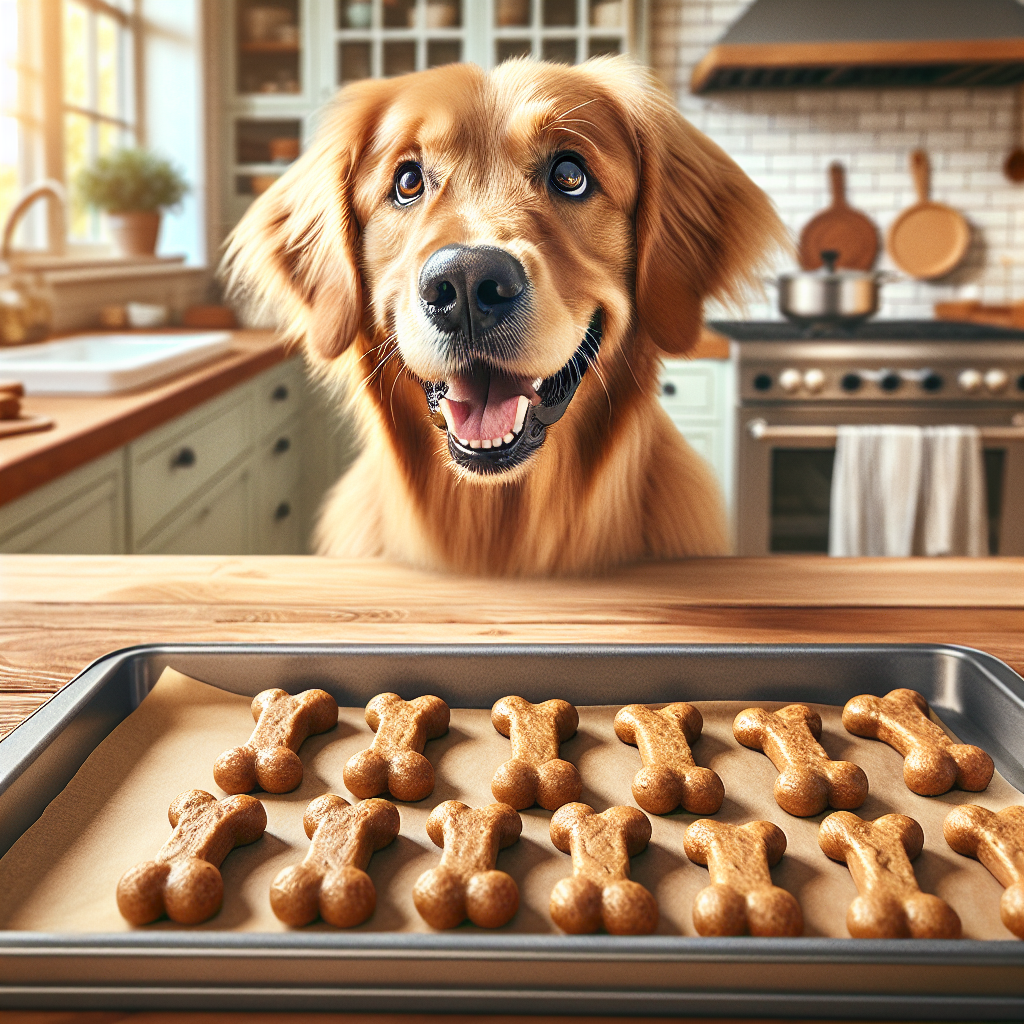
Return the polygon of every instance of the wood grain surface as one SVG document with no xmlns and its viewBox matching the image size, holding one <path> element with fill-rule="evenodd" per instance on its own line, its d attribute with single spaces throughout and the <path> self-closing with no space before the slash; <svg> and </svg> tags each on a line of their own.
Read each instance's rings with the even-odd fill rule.
<svg viewBox="0 0 1024 1024">
<path fill-rule="evenodd" d="M 9 731 L 96 657 L 131 644 L 164 641 L 502 642 L 944 642 L 982 648 L 1024 672 L 1024 559 L 829 559 L 821 556 L 696 560 L 631 567 L 596 579 L 519 580 L 454 577 L 378 562 L 295 557 L 56 556 L 0 555 L 0 734 Z M 31 1012 L 0 1012 L 0 1024 L 234 1024 L 243 1020 L 269 1024 L 431 1024 L 450 1018 L 432 1015 Z M 492 1016 L 488 1024 L 584 1024 L 587 1018 Z"/>
<path fill-rule="evenodd" d="M 1024 672 L 1024 559 L 830 559 L 819 557 L 690 560 L 632 567 L 595 579 L 487 579 L 441 575 L 374 561 L 348 561 L 307 557 L 70 556 L 0 555 L 0 735 L 10 730 L 90 662 L 111 650 L 139 643 L 215 640 L 377 642 L 947 642 L 982 648 Z"/>
</svg>

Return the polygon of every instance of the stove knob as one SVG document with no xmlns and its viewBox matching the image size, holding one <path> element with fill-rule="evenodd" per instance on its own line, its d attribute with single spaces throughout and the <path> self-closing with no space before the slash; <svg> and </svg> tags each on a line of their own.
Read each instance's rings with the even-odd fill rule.
<svg viewBox="0 0 1024 1024">
<path fill-rule="evenodd" d="M 958 375 L 958 383 L 962 391 L 973 393 L 979 390 L 982 385 L 982 376 L 977 370 L 971 369 L 965 369 Z"/>
<path fill-rule="evenodd" d="M 922 389 L 931 392 L 940 391 L 944 382 L 942 376 L 934 372 L 930 371 L 925 373 L 920 382 Z"/>
<path fill-rule="evenodd" d="M 840 382 L 842 389 L 849 392 L 855 392 L 859 390 L 862 384 L 862 379 L 859 373 L 851 372 L 843 375 Z"/>
<path fill-rule="evenodd" d="M 803 375 L 803 383 L 805 388 L 812 393 L 818 393 L 823 389 L 825 381 L 825 377 L 823 373 L 820 369 L 809 369 Z"/>
<path fill-rule="evenodd" d="M 886 392 L 892 392 L 899 389 L 902 383 L 902 379 L 898 373 L 894 371 L 882 371 L 879 376 L 878 381 L 879 387 Z"/>
<path fill-rule="evenodd" d="M 1000 393 L 1005 389 L 1008 383 L 1008 375 L 1003 369 L 991 369 L 984 374 L 984 382 L 987 389 L 993 393 Z"/>
<path fill-rule="evenodd" d="M 1024 392 L 1024 373 L 1017 377 L 1017 389 Z"/>
<path fill-rule="evenodd" d="M 759 391 L 766 391 L 771 389 L 772 385 L 772 380 L 771 376 L 765 373 L 760 373 L 755 376 L 753 380 L 753 387 Z"/>
<path fill-rule="evenodd" d="M 800 371 L 792 368 L 789 368 L 782 371 L 779 376 L 779 383 L 783 390 L 789 393 L 796 392 L 800 387 L 803 380 L 803 376 Z"/>
</svg>

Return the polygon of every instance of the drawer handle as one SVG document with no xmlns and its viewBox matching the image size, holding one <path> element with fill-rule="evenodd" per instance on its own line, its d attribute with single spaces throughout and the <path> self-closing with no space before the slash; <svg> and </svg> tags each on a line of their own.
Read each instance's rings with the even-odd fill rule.
<svg viewBox="0 0 1024 1024">
<path fill-rule="evenodd" d="M 290 515 L 292 510 L 290 504 L 285 501 L 279 504 L 275 510 L 274 515 L 275 520 L 279 521 L 285 519 Z"/>
<path fill-rule="evenodd" d="M 274 389 L 271 396 L 273 401 L 285 401 L 289 396 L 289 388 L 284 384 L 279 384 Z"/>
<path fill-rule="evenodd" d="M 677 391 L 676 385 L 670 381 L 665 381 L 662 386 L 662 393 L 666 396 L 674 396 Z"/>
<path fill-rule="evenodd" d="M 197 460 L 196 454 L 192 448 L 187 446 L 180 449 L 171 461 L 172 468 L 187 468 L 193 466 Z"/>
<path fill-rule="evenodd" d="M 274 445 L 273 450 L 275 454 L 282 454 L 286 452 L 290 449 L 291 445 L 290 438 L 283 436 L 278 438 Z"/>
</svg>

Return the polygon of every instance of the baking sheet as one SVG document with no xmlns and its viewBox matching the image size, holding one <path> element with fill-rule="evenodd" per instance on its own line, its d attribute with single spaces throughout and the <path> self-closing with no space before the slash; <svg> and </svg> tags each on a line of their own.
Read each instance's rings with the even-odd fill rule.
<svg viewBox="0 0 1024 1024">
<path fill-rule="evenodd" d="M 140 706 L 99 745 L 67 787 L 0 862 L 0 928 L 46 932 L 123 932 L 132 930 L 117 912 L 114 894 L 118 878 L 129 866 L 153 856 L 170 833 L 165 809 L 176 794 L 192 787 L 223 795 L 212 780 L 212 763 L 222 751 L 245 741 L 253 729 L 248 699 L 193 680 L 169 668 Z M 883 744 L 848 735 L 840 724 L 841 708 L 812 704 L 824 719 L 823 745 L 831 757 L 856 761 L 868 774 L 872 793 L 858 813 L 869 819 L 895 810 L 912 816 L 924 826 L 925 849 L 914 865 L 921 887 L 946 899 L 962 917 L 965 938 L 1013 940 L 999 919 L 1000 886 L 979 863 L 949 851 L 940 828 L 950 806 L 970 801 L 996 810 L 1023 799 L 998 773 L 984 794 L 953 792 L 937 798 L 920 797 L 905 788 L 900 755 Z M 795 894 L 804 910 L 807 936 L 846 937 L 845 911 L 857 892 L 845 867 L 827 860 L 817 847 L 817 828 L 823 816 L 797 820 L 779 809 L 771 794 L 777 770 L 764 755 L 739 746 L 731 735 L 732 718 L 751 702 L 693 702 L 705 717 L 704 733 L 693 749 L 698 763 L 717 770 L 726 785 L 726 802 L 715 819 L 739 823 L 761 817 L 775 822 L 786 832 L 790 848 L 772 878 Z M 428 811 L 447 798 L 478 806 L 492 801 L 489 786 L 494 769 L 510 756 L 510 743 L 491 727 L 488 710 L 453 708 L 450 733 L 425 748 L 438 774 L 434 794 L 418 804 L 399 804 L 403 832 L 390 847 L 373 855 L 369 870 L 378 891 L 378 909 L 368 923 L 351 931 L 430 932 L 413 907 L 410 890 L 420 873 L 438 862 L 440 854 L 425 834 Z M 344 762 L 373 739 L 360 708 L 341 708 L 337 729 L 306 741 L 301 751 L 306 775 L 298 791 L 282 795 L 260 794 L 268 813 L 268 833 L 256 844 L 232 852 L 224 863 L 225 899 L 221 912 L 198 930 L 266 932 L 289 931 L 271 913 L 267 893 L 277 871 L 302 859 L 309 845 L 300 822 L 307 802 L 329 790 L 352 800 L 341 779 Z M 683 813 L 654 817 L 651 847 L 632 861 L 632 877 L 653 891 L 661 909 L 660 935 L 695 935 L 690 914 L 694 895 L 709 882 L 707 870 L 689 862 L 682 851 L 682 833 L 695 816 Z M 562 746 L 562 756 L 578 765 L 585 784 L 582 799 L 599 810 L 621 803 L 633 805 L 630 782 L 640 764 L 638 751 L 616 739 L 611 723 L 617 706 L 580 707 L 579 734 Z M 552 887 L 572 871 L 569 857 L 554 849 L 548 838 L 549 813 L 536 808 L 523 812 L 523 838 L 499 856 L 498 866 L 516 878 L 522 899 L 519 913 L 502 932 L 557 933 L 546 911 Z M 144 930 L 193 930 L 162 920 Z M 302 932 L 334 929 L 318 922 Z M 784 702 L 755 702 L 772 710 Z"/>
</svg>

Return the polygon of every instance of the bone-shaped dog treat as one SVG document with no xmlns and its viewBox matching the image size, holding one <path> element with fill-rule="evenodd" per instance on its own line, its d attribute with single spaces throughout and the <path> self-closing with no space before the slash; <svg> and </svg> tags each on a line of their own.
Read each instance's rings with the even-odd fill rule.
<svg viewBox="0 0 1024 1024">
<path fill-rule="evenodd" d="M 293 696 L 277 688 L 260 692 L 252 701 L 251 712 L 257 724 L 246 744 L 224 752 L 215 762 L 213 773 L 216 783 L 228 794 L 243 793 L 259 787 L 269 793 L 286 793 L 298 787 L 303 778 L 303 766 L 297 752 L 302 743 L 311 735 L 324 732 L 338 724 L 338 707 L 334 698 L 323 690 L 311 689 Z"/>
<path fill-rule="evenodd" d="M 582 791 L 582 781 L 576 766 L 559 758 L 559 744 L 574 735 L 578 726 L 578 713 L 573 705 L 563 700 L 554 699 L 535 705 L 517 695 L 500 699 L 492 708 L 491 721 L 497 731 L 511 740 L 513 757 L 498 768 L 490 785 L 495 799 L 520 810 L 539 804 L 542 808 L 553 811 L 564 804 L 578 800 Z"/>
<path fill-rule="evenodd" d="M 996 813 L 976 805 L 961 805 L 950 812 L 944 821 L 943 834 L 949 846 L 958 853 L 977 858 L 1005 889 L 1000 901 L 1000 914 L 1003 924 L 1018 937 L 1024 940 L 1024 806 L 1010 806 Z"/>
<path fill-rule="evenodd" d="M 266 812 L 260 801 L 248 795 L 235 795 L 220 801 L 207 792 L 196 789 L 179 794 L 170 804 L 168 817 L 174 831 L 153 860 L 140 863 L 124 873 L 117 885 L 117 903 L 120 912 L 131 924 L 140 925 L 155 921 L 165 913 L 171 920 L 183 924 L 198 924 L 210 918 L 220 909 L 223 895 L 223 882 L 219 867 L 229 852 L 235 847 L 252 843 L 263 835 L 267 824 Z"/>
<path fill-rule="evenodd" d="M 681 806 L 690 813 L 713 814 L 719 810 L 724 799 L 724 786 L 719 776 L 709 769 L 696 766 L 689 746 L 702 734 L 703 722 L 700 712 L 690 704 L 678 701 L 657 711 L 640 704 L 627 705 L 616 714 L 614 724 L 616 735 L 624 742 L 638 747 L 643 767 L 635 774 L 632 784 L 632 793 L 639 806 L 650 813 L 666 814 Z"/>
<path fill-rule="evenodd" d="M 366 722 L 376 734 L 371 746 L 352 756 L 344 767 L 343 776 L 346 787 L 358 798 L 369 798 L 388 792 L 396 799 L 413 802 L 422 800 L 432 792 L 435 780 L 433 767 L 423 753 L 426 741 L 440 737 L 449 729 L 450 712 L 447 704 L 437 696 L 424 695 L 407 702 L 395 693 L 381 693 L 368 702 L 365 712 Z"/>
<path fill-rule="evenodd" d="M 780 772 L 774 786 L 774 796 L 779 806 L 789 814 L 804 817 L 817 814 L 826 808 L 849 809 L 860 807 L 868 795 L 868 778 L 860 767 L 850 762 L 831 760 L 818 742 L 822 729 L 821 717 L 805 705 L 793 704 L 774 712 L 755 707 L 741 712 L 734 721 L 733 732 L 737 741 L 747 747 L 763 751 Z"/>
<path fill-rule="evenodd" d="M 826 817 L 819 828 L 818 845 L 829 858 L 847 864 L 859 893 L 848 908 L 847 925 L 850 934 L 857 938 L 959 938 L 962 924 L 957 914 L 940 897 L 920 891 L 910 862 L 920 854 L 925 839 L 919 822 L 902 814 L 887 814 L 873 821 L 867 821 L 848 811 L 838 811 Z"/>
<path fill-rule="evenodd" d="M 552 817 L 549 828 L 550 839 L 556 848 L 572 855 L 573 875 L 559 881 L 553 889 L 550 901 L 550 915 L 561 930 L 574 934 L 594 932 L 602 926 L 610 934 L 650 934 L 658 927 L 658 906 L 652 894 L 640 884 L 629 879 L 629 858 L 645 850 L 651 838 L 651 822 L 640 810 L 624 806 L 613 807 L 599 814 L 587 804 L 573 803 L 562 806 Z"/>
<path fill-rule="evenodd" d="M 773 885 L 768 869 L 778 863 L 787 848 L 787 838 L 779 827 L 767 821 L 755 821 L 739 826 L 702 818 L 689 826 L 684 837 L 684 851 L 691 861 L 708 867 L 711 884 L 698 893 L 693 906 L 693 923 L 701 936 L 719 936 L 749 934 L 753 936 L 800 936 L 804 926 L 801 908 L 791 893 Z"/>
<path fill-rule="evenodd" d="M 311 923 L 319 914 L 326 922 L 341 928 L 356 926 L 367 920 L 375 909 L 376 893 L 373 883 L 365 870 L 373 853 L 391 843 L 399 833 L 400 821 L 398 809 L 388 800 L 370 799 L 353 806 L 337 795 L 327 794 L 309 802 L 304 815 L 303 827 L 312 844 L 303 862 L 283 869 L 276 877 L 270 889 L 270 902 L 275 915 L 283 922 L 295 927 Z"/>
<path fill-rule="evenodd" d="M 943 794 L 955 786 L 963 790 L 974 792 L 984 790 L 991 780 L 994 770 L 992 758 L 978 746 L 954 743 L 939 726 L 928 718 L 928 703 L 921 694 L 909 689 L 894 689 L 883 698 L 870 695 L 857 696 L 846 704 L 842 718 L 844 727 L 852 734 L 882 740 L 905 757 L 903 773 L 906 785 L 912 792 L 927 796 Z"/>
<path fill-rule="evenodd" d="M 455 927 L 467 918 L 479 927 L 496 928 L 506 924 L 518 910 L 519 895 L 516 883 L 507 873 L 495 869 L 498 851 L 516 843 L 522 831 L 522 821 L 518 813 L 507 804 L 497 802 L 475 810 L 458 801 L 450 800 L 435 807 L 425 823 L 428 836 L 443 852 L 440 864 L 420 875 L 413 889 L 414 904 L 425 921 L 435 929 L 447 929 Z"/>
</svg>

